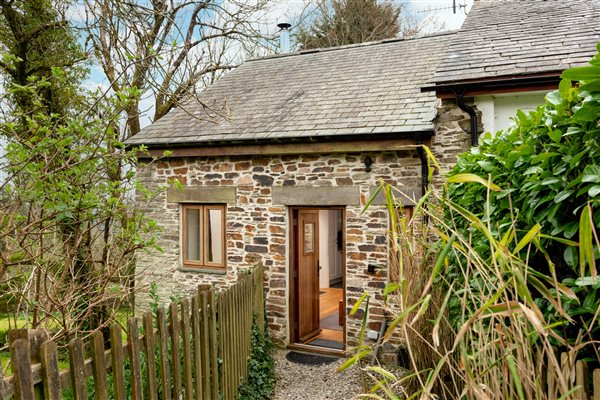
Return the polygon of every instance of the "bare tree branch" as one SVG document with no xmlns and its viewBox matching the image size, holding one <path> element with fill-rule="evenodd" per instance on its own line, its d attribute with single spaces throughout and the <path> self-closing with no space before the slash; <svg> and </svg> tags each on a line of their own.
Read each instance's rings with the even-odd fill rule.
<svg viewBox="0 0 600 400">
<path fill-rule="evenodd" d="M 87 29 L 97 57 L 113 90 L 117 92 L 133 89 L 139 92 L 138 100 L 131 101 L 123 107 L 127 122 L 124 134 L 126 138 L 141 130 L 140 98 L 148 92 L 154 99 L 153 121 L 163 116 L 187 98 L 195 96 L 204 84 L 204 76 L 211 76 L 210 81 L 214 80 L 220 72 L 229 70 L 240 62 L 240 49 L 248 48 L 247 42 L 263 46 L 270 40 L 259 33 L 256 15 L 268 5 L 268 0 L 256 0 L 252 2 L 233 0 L 222 2 L 218 0 L 190 1 L 179 3 L 173 1 L 157 0 L 143 4 L 113 0 L 103 0 L 100 4 L 87 0 Z"/>
</svg>

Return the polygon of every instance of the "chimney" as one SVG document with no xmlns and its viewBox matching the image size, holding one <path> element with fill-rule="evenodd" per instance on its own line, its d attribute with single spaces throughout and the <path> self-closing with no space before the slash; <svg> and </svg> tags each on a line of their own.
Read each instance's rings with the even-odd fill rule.
<svg viewBox="0 0 600 400">
<path fill-rule="evenodd" d="M 286 22 L 282 22 L 277 25 L 277 27 L 280 28 L 280 47 L 279 52 L 282 53 L 286 53 L 290 51 L 290 32 L 289 30 L 291 26 L 292 25 Z"/>
</svg>

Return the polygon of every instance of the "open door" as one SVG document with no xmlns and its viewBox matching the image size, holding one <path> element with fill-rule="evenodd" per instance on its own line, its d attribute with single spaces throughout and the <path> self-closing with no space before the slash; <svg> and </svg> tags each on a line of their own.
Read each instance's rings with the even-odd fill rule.
<svg viewBox="0 0 600 400">
<path fill-rule="evenodd" d="M 319 210 L 301 209 L 298 212 L 298 279 L 297 283 L 299 288 L 298 309 L 298 335 L 301 342 L 305 342 L 309 340 L 320 333 L 319 294 Z"/>
</svg>

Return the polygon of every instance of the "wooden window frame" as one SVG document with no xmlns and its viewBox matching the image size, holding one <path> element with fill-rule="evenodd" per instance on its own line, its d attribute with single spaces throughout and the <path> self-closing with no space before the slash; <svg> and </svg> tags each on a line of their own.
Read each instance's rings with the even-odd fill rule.
<svg viewBox="0 0 600 400">
<path fill-rule="evenodd" d="M 182 258 L 182 263 L 185 268 L 192 268 L 223 269 L 226 267 L 226 250 L 227 246 L 226 237 L 226 205 L 222 204 L 182 204 L 181 210 L 182 214 L 181 222 L 182 230 L 181 240 Z M 208 225 L 206 222 L 208 219 L 208 214 L 210 210 L 220 210 L 222 215 L 221 221 L 222 231 L 221 238 L 222 246 L 221 263 L 207 261 L 208 235 Z M 188 251 L 188 245 L 187 236 L 188 232 L 187 219 L 187 211 L 191 209 L 194 210 L 199 210 L 200 257 L 201 261 L 191 260 L 187 259 Z"/>
</svg>

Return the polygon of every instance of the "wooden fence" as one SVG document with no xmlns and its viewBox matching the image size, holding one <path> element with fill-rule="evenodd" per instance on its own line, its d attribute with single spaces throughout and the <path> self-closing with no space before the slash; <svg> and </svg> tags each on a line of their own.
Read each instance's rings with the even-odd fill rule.
<svg viewBox="0 0 600 400">
<path fill-rule="evenodd" d="M 103 335 L 98 330 L 92 334 L 90 342 L 86 347 L 81 339 L 74 339 L 68 344 L 69 370 L 59 370 L 57 345 L 40 331 L 16 330 L 9 332 L 12 375 L 3 378 L 0 366 L 0 399 L 60 399 L 67 396 L 78 400 L 90 397 L 97 399 L 186 399 L 236 399 L 238 386 L 247 378 L 247 361 L 249 354 L 253 315 L 257 313 L 257 321 L 262 330 L 264 318 L 263 267 L 258 265 L 249 275 L 244 275 L 229 289 L 219 292 L 199 287 L 197 294 L 178 303 L 171 303 L 167 309 L 159 308 L 155 316 L 149 312 L 143 315 L 140 330 L 138 318 L 130 318 L 127 324 L 127 342 L 123 342 L 122 329 L 119 324 L 110 325 L 110 346 L 105 345 Z"/>
<path fill-rule="evenodd" d="M 546 398 L 550 400 L 565 399 L 588 400 L 600 400 L 600 369 L 589 370 L 586 361 L 578 360 L 574 360 L 574 354 L 564 353 L 559 354 L 553 348 L 554 360 L 538 351 L 537 358 L 538 362 L 536 374 L 538 377 L 540 386 Z M 554 362 L 558 364 L 562 377 L 562 383 L 555 373 L 556 367 L 551 367 Z"/>
</svg>

